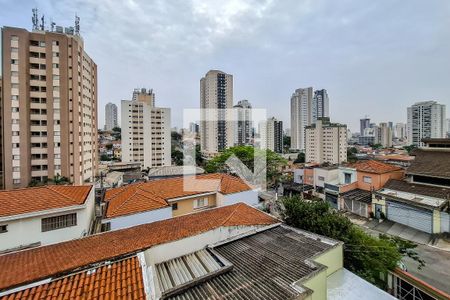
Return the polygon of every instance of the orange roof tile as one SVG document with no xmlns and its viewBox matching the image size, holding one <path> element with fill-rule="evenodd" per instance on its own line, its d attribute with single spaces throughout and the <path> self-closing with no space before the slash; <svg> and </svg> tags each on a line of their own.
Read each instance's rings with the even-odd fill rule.
<svg viewBox="0 0 450 300">
<path fill-rule="evenodd" d="M 129 228 L 95 235 L 60 243 L 7 254 L 0 255 L 0 290 L 28 283 L 69 271 L 98 262 L 147 249 L 153 246 L 181 239 L 224 226 L 265 225 L 277 223 L 276 219 L 243 203 L 231 205 L 213 209 Z"/>
<path fill-rule="evenodd" d="M 34 212 L 71 206 L 84 204 L 91 190 L 92 186 L 88 185 L 84 186 L 72 186 L 50 185 L 48 186 L 36 187 L 4 191 L 0 191 L 0 217 L 12 216 L 17 215 Z"/>
<path fill-rule="evenodd" d="M 355 168 L 357 171 L 380 174 L 392 172 L 397 171 L 401 171 L 402 169 L 401 167 L 395 166 L 377 161 L 373 160 L 362 160 L 349 165 L 349 167 Z"/>
<path fill-rule="evenodd" d="M 19 291 L 15 293 L 0 297 L 0 300 L 31 299 L 110 299 L 118 298 L 145 299 L 145 294 L 141 267 L 139 261 L 135 255 L 133 257 L 121 260 L 92 269 L 69 275 L 44 284 Z"/>
<path fill-rule="evenodd" d="M 193 176 L 187 176 L 155 180 L 144 183 L 134 184 L 118 188 L 108 190 L 105 195 L 105 199 L 108 203 L 106 217 L 111 218 L 140 212 L 162 208 L 168 206 L 167 200 L 211 192 L 219 192 L 223 194 L 230 194 L 253 189 L 245 183 L 242 179 L 228 174 L 215 173 Z"/>
</svg>

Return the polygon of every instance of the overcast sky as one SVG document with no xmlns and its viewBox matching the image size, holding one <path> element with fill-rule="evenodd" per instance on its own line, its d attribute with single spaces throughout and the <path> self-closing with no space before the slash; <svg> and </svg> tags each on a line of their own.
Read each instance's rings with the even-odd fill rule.
<svg viewBox="0 0 450 300">
<path fill-rule="evenodd" d="M 161 0 L 123 1 L 79 0 L 32 1 L 0 0 L 0 25 L 16 26 L 31 29 L 31 9 L 38 6 L 39 12 L 60 25 L 72 27 L 75 13 L 81 17 L 81 32 L 85 42 L 85 49 L 98 65 L 99 103 L 99 126 L 104 125 L 104 105 L 108 102 L 116 103 L 120 107 L 120 99 L 130 99 L 133 88 L 138 87 L 154 88 L 157 106 L 172 108 L 172 126 L 181 126 L 182 108 L 199 108 L 199 79 L 210 69 L 218 69 L 234 75 L 234 102 L 247 98 L 256 108 L 268 108 L 270 114 L 285 121 L 285 128 L 289 127 L 290 96 L 296 88 L 312 86 L 317 89 L 327 88 L 330 98 L 330 112 L 332 120 L 348 124 L 353 131 L 359 129 L 359 118 L 369 115 L 374 122 L 406 122 L 406 107 L 419 100 L 436 100 L 450 107 L 450 1 L 446 0 L 339 0 L 310 0 L 257 0 L 253 1 L 233 0 Z"/>
</svg>

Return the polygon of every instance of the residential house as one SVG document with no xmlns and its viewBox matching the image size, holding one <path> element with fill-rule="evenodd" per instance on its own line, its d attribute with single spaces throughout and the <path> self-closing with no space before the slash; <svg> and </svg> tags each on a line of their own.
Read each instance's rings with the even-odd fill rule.
<svg viewBox="0 0 450 300">
<path fill-rule="evenodd" d="M 332 207 L 342 210 L 349 211 L 364 217 L 369 217 L 372 211 L 371 198 L 372 191 L 381 188 L 389 179 L 402 179 L 404 176 L 404 170 L 400 167 L 387 164 L 373 160 L 362 160 L 355 163 L 339 167 L 338 180 L 326 182 L 324 187 L 325 193 L 325 200 L 329 202 Z"/>
<path fill-rule="evenodd" d="M 0 256 L 0 299 L 44 298 L 49 297 L 65 299 L 76 295 L 81 298 L 92 299 L 211 299 L 215 298 L 292 300 L 297 299 L 320 300 L 329 298 L 338 299 L 350 299 L 362 294 L 371 299 L 393 299 L 392 297 L 343 268 L 343 243 L 281 224 L 274 218 L 243 203 L 208 210 L 116 231 L 103 233 L 76 240 L 18 252 Z"/>
<path fill-rule="evenodd" d="M 390 220 L 394 221 L 428 233 L 433 233 L 450 232 L 450 203 L 450 139 L 423 139 L 426 147 L 417 149 L 412 153 L 415 157 L 410 166 L 406 171 L 406 180 L 402 181 L 396 180 L 391 180 L 382 188 L 376 192 L 372 200 L 373 209 L 377 218 L 385 217 Z"/>
<path fill-rule="evenodd" d="M 53 185 L 39 187 L 2 191 L 0 193 L 0 252 L 9 251 L 50 244 L 78 238 L 89 234 L 94 212 L 94 188 L 90 186 L 72 186 Z"/>
<path fill-rule="evenodd" d="M 106 204 L 105 217 L 102 222 L 106 230 L 113 230 L 161 220 L 219 206 L 224 206 L 242 202 L 255 206 L 259 205 L 258 191 L 249 186 L 241 179 L 231 175 L 218 173 L 193 176 L 188 176 L 163 179 L 128 185 L 120 188 L 107 190 L 104 200 Z"/>
</svg>

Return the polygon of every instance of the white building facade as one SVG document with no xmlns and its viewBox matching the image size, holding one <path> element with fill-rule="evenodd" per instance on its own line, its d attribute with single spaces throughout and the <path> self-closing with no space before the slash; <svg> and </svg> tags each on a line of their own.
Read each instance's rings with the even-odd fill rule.
<svg viewBox="0 0 450 300">
<path fill-rule="evenodd" d="M 313 118 L 313 90 L 312 86 L 307 88 L 301 88 L 296 90 L 291 97 L 291 149 L 300 150 L 305 150 L 305 127 L 311 125 Z"/>
<path fill-rule="evenodd" d="M 422 147 L 424 146 L 422 139 L 427 138 L 444 138 L 446 134 L 446 127 L 445 123 L 446 117 L 446 106 L 438 103 L 435 101 L 426 101 L 422 102 L 418 102 L 407 109 L 407 115 L 408 119 L 407 126 L 407 138 L 409 143 Z"/>
<path fill-rule="evenodd" d="M 94 207 L 95 203 L 94 196 L 94 188 L 91 189 L 84 203 L 79 205 L 73 205 L 64 207 L 34 211 L 18 214 L 14 214 L 0 217 L 0 228 L 3 228 L 0 232 L 0 252 L 3 251 L 17 250 L 23 248 L 35 246 L 42 246 L 65 241 L 82 237 L 89 234 L 90 228 L 94 215 Z"/>
<path fill-rule="evenodd" d="M 169 108 L 164 108 L 154 107 L 155 95 L 152 90 L 141 89 L 140 92 L 136 90 L 133 94 L 133 100 L 122 100 L 121 105 L 122 152 L 122 162 L 140 162 L 142 167 L 146 168 L 171 165 L 171 134 L 170 130 L 171 118 Z"/>
<path fill-rule="evenodd" d="M 241 100 L 234 106 L 236 117 L 235 131 L 234 135 L 235 141 L 235 145 L 248 145 L 252 144 L 253 140 L 253 136 L 252 135 L 253 131 L 252 112 L 252 106 L 248 100 Z"/>
</svg>

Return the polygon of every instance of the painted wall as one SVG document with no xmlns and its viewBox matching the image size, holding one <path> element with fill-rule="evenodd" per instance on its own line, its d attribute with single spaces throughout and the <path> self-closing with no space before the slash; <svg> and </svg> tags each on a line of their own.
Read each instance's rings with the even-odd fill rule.
<svg viewBox="0 0 450 300">
<path fill-rule="evenodd" d="M 333 169 L 329 170 L 320 168 L 315 168 L 314 171 L 314 184 L 315 186 L 324 187 L 325 182 L 329 183 L 333 182 L 337 182 L 339 170 L 337 169 Z M 320 180 L 320 176 L 324 178 L 324 180 Z"/>
<path fill-rule="evenodd" d="M 51 244 L 78 238 L 89 233 L 90 226 L 94 215 L 94 188 L 92 188 L 87 200 L 86 200 L 84 208 L 61 210 L 52 210 L 52 212 L 37 216 L 33 216 L 21 219 L 1 222 L 2 225 L 7 224 L 8 233 L 0 233 L 0 251 L 31 244 L 39 242 L 43 245 Z M 41 218 L 51 217 L 61 215 L 69 214 L 72 213 L 77 213 L 77 225 L 60 229 L 42 232 Z"/>
<path fill-rule="evenodd" d="M 217 195 L 213 194 L 211 195 L 195 196 L 191 198 L 182 199 L 182 200 L 173 201 L 168 202 L 172 205 L 172 204 L 177 202 L 178 206 L 177 210 L 173 210 L 172 212 L 172 216 L 176 216 L 183 215 L 195 212 L 217 206 L 216 196 Z M 208 199 L 208 205 L 207 207 L 199 208 L 194 208 L 194 201 L 198 199 L 206 199 L 204 198 Z"/>
<path fill-rule="evenodd" d="M 377 174 L 358 171 L 357 173 L 358 181 L 358 188 L 369 191 L 373 190 L 371 189 L 377 190 L 382 188 L 386 183 L 389 179 L 396 179 L 401 180 L 404 176 L 404 171 L 399 171 L 382 174 Z M 364 181 L 364 177 L 366 176 L 372 178 L 372 182 L 370 183 L 365 183 Z"/>
<path fill-rule="evenodd" d="M 162 220 L 169 219 L 172 217 L 172 208 L 169 206 L 163 208 L 144 212 L 130 215 L 113 218 L 107 219 L 102 220 L 102 223 L 111 223 L 111 230 L 116 230 L 126 228 L 143 224 L 150 223 Z"/>
<path fill-rule="evenodd" d="M 326 252 L 321 254 L 313 259 L 315 261 L 328 267 L 327 270 L 327 276 L 328 276 L 339 270 L 343 268 L 343 247 L 341 243 L 333 248 Z"/>
<path fill-rule="evenodd" d="M 305 168 L 304 171 L 304 183 L 310 185 L 314 185 L 314 169 L 312 168 Z"/>
<path fill-rule="evenodd" d="M 293 172 L 293 178 L 294 176 L 293 180 L 295 183 L 299 183 L 299 184 L 303 183 L 304 169 L 294 169 Z"/>
<path fill-rule="evenodd" d="M 249 190 L 251 191 L 247 191 L 236 193 L 223 195 L 221 206 L 231 205 L 237 203 L 242 202 L 247 204 L 250 206 L 255 206 L 259 205 L 258 192 L 257 190 Z"/>
<path fill-rule="evenodd" d="M 345 173 L 347 173 L 351 175 L 351 178 L 350 183 L 358 182 L 357 181 L 357 173 L 356 169 L 352 168 L 340 167 L 338 176 L 339 178 L 339 184 L 345 184 Z"/>
<path fill-rule="evenodd" d="M 307 287 L 313 291 L 313 294 L 307 299 L 316 300 L 326 300 L 327 298 L 327 272 L 326 270 L 322 270 L 313 277 L 300 283 L 296 283 L 296 285 L 303 286 Z"/>
</svg>

